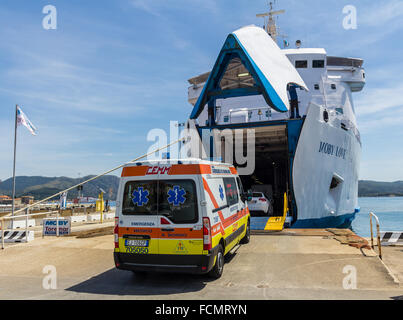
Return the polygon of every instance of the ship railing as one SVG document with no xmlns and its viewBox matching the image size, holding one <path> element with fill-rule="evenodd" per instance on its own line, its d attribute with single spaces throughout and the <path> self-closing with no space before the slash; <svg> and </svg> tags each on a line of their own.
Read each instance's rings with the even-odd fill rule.
<svg viewBox="0 0 403 320">
<path fill-rule="evenodd" d="M 255 122 L 276 120 L 285 119 L 289 117 L 288 113 L 284 114 L 276 112 L 269 107 L 265 106 L 261 107 L 245 108 L 240 108 L 230 109 L 225 113 L 221 113 L 221 109 L 218 113 L 218 122 L 222 124 L 229 123 L 227 124 L 234 123 L 238 123 L 243 121 L 239 118 L 244 118 L 243 122 Z"/>
<path fill-rule="evenodd" d="M 372 212 L 369 213 L 370 223 L 371 241 L 371 247 L 374 251 L 373 231 L 373 228 L 372 218 L 373 216 L 376 221 L 377 237 L 377 239 L 378 255 L 381 260 L 382 258 L 381 244 L 380 235 L 380 226 L 378 217 Z"/>
</svg>

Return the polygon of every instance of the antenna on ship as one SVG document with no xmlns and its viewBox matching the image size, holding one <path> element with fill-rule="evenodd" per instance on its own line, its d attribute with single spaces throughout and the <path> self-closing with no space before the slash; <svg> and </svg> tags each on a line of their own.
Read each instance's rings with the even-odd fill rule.
<svg viewBox="0 0 403 320">
<path fill-rule="evenodd" d="M 279 29 L 273 16 L 279 15 L 285 13 L 285 10 L 281 10 L 273 11 L 273 2 L 269 2 L 270 10 L 270 11 L 266 13 L 256 14 L 256 17 L 260 17 L 264 18 L 264 24 L 265 22 L 264 28 L 267 33 L 271 36 L 273 40 L 277 43 L 277 37 L 279 36 L 283 38 L 284 38 L 288 37 L 279 33 Z M 284 40 L 284 47 L 288 46 L 288 42 Z"/>
</svg>

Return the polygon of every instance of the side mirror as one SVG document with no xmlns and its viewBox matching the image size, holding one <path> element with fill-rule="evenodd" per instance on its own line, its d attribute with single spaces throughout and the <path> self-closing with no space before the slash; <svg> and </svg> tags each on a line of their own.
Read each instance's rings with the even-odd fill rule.
<svg viewBox="0 0 403 320">
<path fill-rule="evenodd" d="M 249 191 L 245 192 L 241 195 L 241 199 L 243 202 L 247 201 L 251 201 L 252 197 L 252 192 L 251 190 L 247 190 Z"/>
</svg>

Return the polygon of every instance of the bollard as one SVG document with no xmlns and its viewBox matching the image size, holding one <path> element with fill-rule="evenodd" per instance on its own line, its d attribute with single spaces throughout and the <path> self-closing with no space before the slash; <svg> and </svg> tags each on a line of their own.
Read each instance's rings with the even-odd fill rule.
<svg viewBox="0 0 403 320">
<path fill-rule="evenodd" d="M 379 224 L 377 224 L 377 240 L 379 253 L 379 257 L 382 261 L 382 257 L 381 246 L 380 235 Z"/>
<path fill-rule="evenodd" d="M 370 213 L 370 223 L 371 239 L 371 248 L 374 249 L 373 238 L 373 232 L 372 217 Z"/>
</svg>

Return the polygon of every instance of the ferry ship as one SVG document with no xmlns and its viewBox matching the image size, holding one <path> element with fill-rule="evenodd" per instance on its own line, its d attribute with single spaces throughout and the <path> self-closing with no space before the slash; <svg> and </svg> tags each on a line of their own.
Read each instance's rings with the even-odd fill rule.
<svg viewBox="0 0 403 320">
<path fill-rule="evenodd" d="M 327 55 L 325 48 L 303 48 L 299 39 L 294 49 L 281 48 L 277 45 L 278 29 L 273 16 L 285 11 L 273 11 L 271 6 L 269 13 L 258 15 L 268 18 L 263 28 L 252 25 L 241 28 L 228 35 L 211 71 L 189 79 L 188 101 L 194 106 L 186 126 L 194 125 L 201 137 L 205 131 L 218 135 L 226 129 L 244 130 L 243 138 L 246 146 L 243 151 L 247 150 L 246 129 L 254 129 L 255 139 L 255 161 L 253 174 L 241 175 L 244 189 L 253 189 L 257 186 L 267 186 L 273 203 L 273 216 L 281 216 L 284 208 L 283 194 L 287 194 L 289 226 L 295 228 L 348 228 L 359 209 L 357 201 L 358 193 L 358 178 L 361 148 L 361 142 L 351 93 L 361 91 L 365 84 L 365 73 L 362 59 Z M 208 156 L 226 158 L 219 142 L 208 149 Z"/>
</svg>

